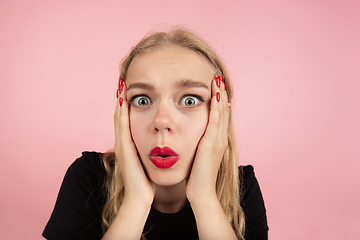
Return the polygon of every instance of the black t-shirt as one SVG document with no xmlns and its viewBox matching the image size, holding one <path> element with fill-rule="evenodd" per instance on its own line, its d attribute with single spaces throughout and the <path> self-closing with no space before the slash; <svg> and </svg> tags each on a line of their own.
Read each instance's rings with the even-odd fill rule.
<svg viewBox="0 0 360 240">
<path fill-rule="evenodd" d="M 101 225 L 101 215 L 106 199 L 104 188 L 104 178 L 106 174 L 102 162 L 102 154 L 94 152 L 83 152 L 82 156 L 75 161 L 69 168 L 65 176 L 52 214 L 43 232 L 43 236 L 47 239 L 52 240 L 76 240 L 80 239 L 93 240 L 100 240 L 103 236 Z M 158 211 L 152 207 L 145 225 L 144 230 L 147 240 L 156 239 L 198 239 L 198 235 L 195 218 L 188 200 L 183 209 L 176 213 L 163 213 Z M 245 214 L 245 226 L 246 224 L 245 237 L 246 240 L 264 240 L 268 239 L 268 230 L 266 212 L 261 192 L 253 170 L 253 166 L 239 167 L 240 175 L 243 179 L 244 189 L 241 205 Z"/>
</svg>

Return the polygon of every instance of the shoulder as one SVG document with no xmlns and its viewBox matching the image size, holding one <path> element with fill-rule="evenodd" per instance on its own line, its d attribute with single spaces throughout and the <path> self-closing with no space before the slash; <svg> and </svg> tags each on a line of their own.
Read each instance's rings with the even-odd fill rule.
<svg viewBox="0 0 360 240">
<path fill-rule="evenodd" d="M 82 152 L 81 157 L 77 158 L 69 167 L 66 173 L 63 181 L 63 185 L 67 185 L 72 184 L 68 187 L 74 188 L 76 186 L 82 188 L 92 188 L 102 182 L 104 178 L 105 174 L 105 170 L 103 166 L 102 159 L 102 153 L 94 152 Z"/>
<path fill-rule="evenodd" d="M 255 175 L 254 167 L 250 165 L 246 166 L 239 166 L 239 173 L 241 188 L 241 206 L 245 215 L 245 222 L 246 228 L 245 235 L 245 239 L 259 239 L 264 240 L 268 238 L 267 234 L 268 230 L 267 219 L 266 211 L 264 202 L 260 187 Z"/>
<path fill-rule="evenodd" d="M 67 171 L 66 176 L 71 175 L 77 175 L 75 176 L 84 175 L 96 177 L 100 177 L 100 176 L 103 172 L 102 157 L 102 153 L 96 152 L 89 152 L 85 151 L 84 153 L 83 151 L 81 157 L 77 158 L 70 166 Z"/>
<path fill-rule="evenodd" d="M 254 167 L 252 165 L 242 166 L 242 165 L 238 167 L 239 169 L 239 173 L 240 177 L 247 178 L 251 177 L 250 178 L 254 177 L 255 173 L 254 172 Z"/>
<path fill-rule="evenodd" d="M 254 168 L 252 165 L 249 165 L 245 166 L 239 166 L 239 178 L 242 189 L 243 194 L 247 193 L 251 190 L 254 190 L 254 188 L 259 188 L 259 187 L 255 174 Z"/>
<path fill-rule="evenodd" d="M 79 158 L 76 159 L 70 166 L 68 170 L 69 171 L 75 171 L 81 169 L 94 170 L 98 170 L 98 169 L 101 165 L 102 157 L 102 153 L 96 152 L 94 152 L 84 151 Z"/>
<path fill-rule="evenodd" d="M 102 154 L 95 152 L 83 152 L 82 155 L 73 162 L 68 169 L 63 180 L 52 214 L 43 232 L 43 236 L 48 239 L 54 240 L 61 239 L 100 239 L 102 235 L 101 224 L 101 212 L 106 198 L 103 187 L 104 182 L 105 172 L 102 162 Z"/>
</svg>

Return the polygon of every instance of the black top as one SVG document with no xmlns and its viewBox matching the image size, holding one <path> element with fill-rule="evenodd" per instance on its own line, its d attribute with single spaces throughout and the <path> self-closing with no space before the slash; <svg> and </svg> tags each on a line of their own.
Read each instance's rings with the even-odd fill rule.
<svg viewBox="0 0 360 240">
<path fill-rule="evenodd" d="M 102 154 L 94 152 L 83 152 L 82 156 L 75 161 L 69 168 L 65 176 L 52 214 L 42 234 L 46 239 L 53 240 L 76 240 L 80 239 L 93 240 L 101 239 L 103 235 L 101 227 L 101 213 L 106 200 L 106 196 L 104 192 L 104 178 L 106 173 L 102 164 Z M 144 232 L 149 232 L 145 235 L 148 240 L 155 239 L 198 239 L 196 221 L 189 202 L 187 202 L 184 208 L 176 213 L 163 213 L 158 211 L 152 207 L 144 228 Z M 253 166 L 239 167 L 240 175 L 243 179 L 244 189 L 241 205 L 245 214 L 245 226 L 246 224 L 245 237 L 246 240 L 264 240 L 268 239 L 268 230 L 266 212 L 261 192 L 253 170 Z"/>
</svg>

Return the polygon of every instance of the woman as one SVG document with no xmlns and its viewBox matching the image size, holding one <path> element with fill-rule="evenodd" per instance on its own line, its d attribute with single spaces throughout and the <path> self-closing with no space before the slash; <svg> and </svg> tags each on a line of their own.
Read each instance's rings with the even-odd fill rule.
<svg viewBox="0 0 360 240">
<path fill-rule="evenodd" d="M 232 93 L 228 73 L 218 56 L 200 37 L 184 29 L 174 29 L 173 31 L 156 33 L 146 37 L 136 45 L 122 63 L 119 84 L 117 92 L 117 103 L 114 117 L 115 141 L 114 151 L 103 154 L 86 152 L 72 164 L 65 177 L 52 215 L 42 235 L 49 239 L 194 239 L 254 239 L 267 239 L 267 226 L 265 209 L 260 190 L 251 166 L 238 168 L 236 159 L 231 117 L 231 103 Z"/>
</svg>

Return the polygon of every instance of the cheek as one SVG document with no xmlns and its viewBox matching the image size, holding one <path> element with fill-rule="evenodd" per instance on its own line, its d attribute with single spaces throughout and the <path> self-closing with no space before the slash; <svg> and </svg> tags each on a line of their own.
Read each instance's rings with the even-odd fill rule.
<svg viewBox="0 0 360 240">
<path fill-rule="evenodd" d="M 137 147 L 138 151 L 140 151 L 139 147 L 141 147 L 141 135 L 142 137 L 144 133 L 144 129 L 143 129 L 145 125 L 144 123 L 144 119 L 140 117 L 136 114 L 130 112 L 129 114 L 129 118 L 130 130 L 131 135 L 136 147 Z"/>
<path fill-rule="evenodd" d="M 204 113 L 200 115 L 189 121 L 186 127 L 187 129 L 187 135 L 190 137 L 187 139 L 192 139 L 198 143 L 198 142 L 201 138 L 206 130 L 206 129 L 208 122 L 208 112 L 202 112 Z"/>
</svg>

